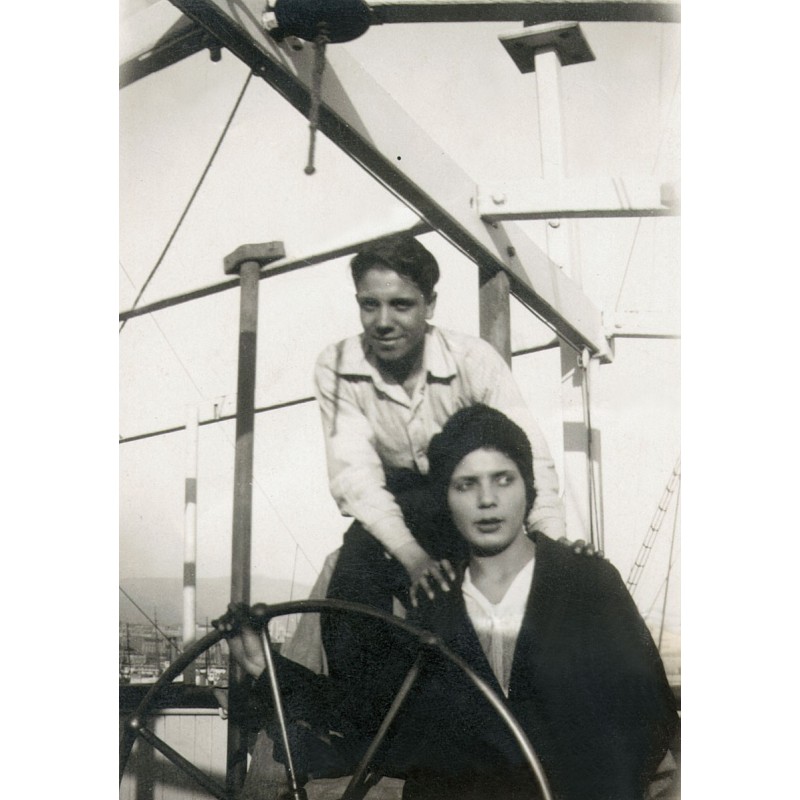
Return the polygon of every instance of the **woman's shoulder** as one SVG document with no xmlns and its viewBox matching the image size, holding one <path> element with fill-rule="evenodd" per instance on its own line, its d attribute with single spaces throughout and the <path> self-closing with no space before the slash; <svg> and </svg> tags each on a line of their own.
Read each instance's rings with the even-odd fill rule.
<svg viewBox="0 0 800 800">
<path fill-rule="evenodd" d="M 551 572 L 557 575 L 559 580 L 565 581 L 570 585 L 578 585 L 587 590 L 594 588 L 601 592 L 613 586 L 621 583 L 621 578 L 615 566 L 605 558 L 593 554 L 575 553 L 572 543 L 566 544 L 554 540 L 538 531 L 535 540 L 537 565 L 543 571 Z"/>
</svg>

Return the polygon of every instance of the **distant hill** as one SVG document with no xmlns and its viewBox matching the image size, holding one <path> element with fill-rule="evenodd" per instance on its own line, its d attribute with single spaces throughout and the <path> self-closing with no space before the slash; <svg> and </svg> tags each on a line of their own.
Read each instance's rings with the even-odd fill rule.
<svg viewBox="0 0 800 800">
<path fill-rule="evenodd" d="M 120 587 L 152 618 L 155 610 L 159 623 L 167 625 L 177 625 L 182 623 L 183 591 L 182 578 L 131 578 L 120 580 Z M 230 600 L 230 579 L 226 577 L 213 578 L 197 578 L 197 622 L 203 624 L 207 616 L 210 620 L 218 617 L 224 613 Z M 258 575 L 251 578 L 251 597 L 253 602 L 266 602 L 271 603 L 289 601 L 291 590 L 293 599 L 305 599 L 310 592 L 311 586 L 296 583 L 292 591 L 290 580 Z M 141 623 L 147 622 L 142 615 L 123 594 L 119 592 L 119 618 L 120 622 Z"/>
</svg>

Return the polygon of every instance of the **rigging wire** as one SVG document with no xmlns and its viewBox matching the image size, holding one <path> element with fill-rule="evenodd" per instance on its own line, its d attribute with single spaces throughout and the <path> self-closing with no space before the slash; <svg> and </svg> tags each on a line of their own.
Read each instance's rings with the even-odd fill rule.
<svg viewBox="0 0 800 800">
<path fill-rule="evenodd" d="M 655 514 L 645 535 L 644 539 L 628 577 L 626 584 L 632 596 L 635 592 L 640 578 L 662 524 L 672 496 L 680 480 L 680 455 L 674 467 L 670 478 L 658 504 Z"/>
<path fill-rule="evenodd" d="M 280 514 L 265 490 L 254 473 L 253 476 L 253 485 L 257 487 L 277 518 L 296 545 L 314 571 L 316 575 L 319 575 L 319 571 L 312 560 L 301 546 L 291 529 Z M 235 451 L 235 443 L 227 432 L 223 427 L 222 432 L 231 446 Z"/>
<path fill-rule="evenodd" d="M 668 129 L 667 123 L 671 115 L 677 92 L 680 81 L 680 67 L 677 72 L 667 112 L 661 125 L 661 133 L 657 147 L 656 154 L 653 165 L 651 169 L 651 175 L 655 173 L 660 157 L 662 148 L 665 141 Z M 615 311 L 618 310 L 626 278 L 627 278 L 640 229 L 643 217 L 639 217 L 637 223 L 620 286 L 617 296 L 615 306 Z M 660 68 L 660 75 L 663 70 L 663 59 Z"/>
<path fill-rule="evenodd" d="M 183 650 L 177 643 L 176 639 L 174 637 L 170 637 L 159 628 L 157 624 L 133 599 L 120 585 L 119 589 L 122 593 L 147 620 L 154 628 L 165 640 L 170 645 L 175 647 L 180 654 Z"/>
<path fill-rule="evenodd" d="M 680 82 L 681 71 L 679 66 L 675 79 L 671 96 L 664 123 L 662 125 L 662 129 L 651 174 L 654 174 L 660 157 L 662 148 L 666 140 L 668 131 L 667 123 L 671 115 Z"/>
<path fill-rule="evenodd" d="M 253 75 L 252 70 L 248 74 L 209 159 L 183 211 L 169 238 L 151 271 L 141 287 L 133 303 L 131 308 L 135 309 L 144 292 L 163 261 L 190 209 L 218 153 L 240 105 Z M 123 320 L 120 324 L 119 330 L 121 334 L 127 320 Z"/>
<path fill-rule="evenodd" d="M 626 263 L 625 269 L 622 278 L 616 300 L 614 310 L 618 312 L 622 294 L 631 263 L 636 243 L 640 230 L 642 221 L 642 217 L 638 217 L 637 223 Z"/>
<path fill-rule="evenodd" d="M 161 335 L 164 341 L 171 351 L 184 371 L 189 380 L 192 384 L 197 392 L 199 397 L 203 397 L 202 391 L 193 378 L 188 368 L 173 345 L 168 338 L 154 316 L 150 315 L 152 321 Z M 123 272 L 134 287 L 134 284 L 121 261 L 118 263 Z M 123 437 L 120 436 L 120 441 L 123 441 Z"/>
<path fill-rule="evenodd" d="M 667 581 L 666 575 L 662 580 L 657 590 L 647 611 L 642 614 L 643 618 L 648 619 L 661 595 L 661 591 L 665 588 Z M 674 558 L 668 565 L 667 569 L 669 573 L 677 562 L 678 562 L 679 554 L 675 554 Z"/>
<path fill-rule="evenodd" d="M 680 484 L 677 490 L 675 511 L 668 563 L 668 568 L 665 580 L 665 587 L 661 621 L 658 640 L 658 648 L 660 652 L 665 623 L 667 602 L 669 589 L 669 581 L 671 573 L 673 557 L 673 552 L 680 506 Z"/>
</svg>

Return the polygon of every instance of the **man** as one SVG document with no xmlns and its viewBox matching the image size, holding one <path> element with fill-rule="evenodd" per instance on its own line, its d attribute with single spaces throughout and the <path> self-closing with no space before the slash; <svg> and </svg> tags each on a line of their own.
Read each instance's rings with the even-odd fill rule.
<svg viewBox="0 0 800 800">
<path fill-rule="evenodd" d="M 407 570 L 410 580 L 428 589 L 432 579 L 441 585 L 441 572 L 418 544 L 391 492 L 387 490 L 387 474 L 401 469 L 424 476 L 428 472 L 427 447 L 430 439 L 457 409 L 479 402 L 497 408 L 519 423 L 531 440 L 537 455 L 534 465 L 538 496 L 529 520 L 532 530 L 541 530 L 556 539 L 564 535 L 564 511 L 558 495 L 558 480 L 546 442 L 528 410 L 506 364 L 489 344 L 478 338 L 439 329 L 429 324 L 435 309 L 439 268 L 433 256 L 411 235 L 398 235 L 364 248 L 350 263 L 364 333 L 327 347 L 318 358 L 315 373 L 316 392 L 322 414 L 331 491 L 344 515 L 352 516 Z"/>
<path fill-rule="evenodd" d="M 518 422 L 534 444 L 537 497 L 528 517 L 529 528 L 560 539 L 564 534 L 564 514 L 554 465 L 542 433 L 530 414 L 506 364 L 492 346 L 478 338 L 432 327 L 439 270 L 434 256 L 412 236 L 400 234 L 364 248 L 350 263 L 364 333 L 327 347 L 318 358 L 315 371 L 316 393 L 322 416 L 331 492 L 343 514 L 356 519 L 346 534 L 327 589 L 327 597 L 363 603 L 391 612 L 395 596 L 404 605 L 416 605 L 420 596 L 433 597 L 437 588 L 446 592 L 454 574 L 451 564 L 463 545 L 457 537 L 443 537 L 441 523 L 429 509 L 427 448 L 431 438 L 458 409 L 480 403 L 496 408 Z M 322 616 L 322 636 L 330 672 L 357 679 L 382 653 L 381 629 L 368 620 L 346 620 Z M 302 648 L 303 632 L 287 652 L 291 656 Z"/>
</svg>

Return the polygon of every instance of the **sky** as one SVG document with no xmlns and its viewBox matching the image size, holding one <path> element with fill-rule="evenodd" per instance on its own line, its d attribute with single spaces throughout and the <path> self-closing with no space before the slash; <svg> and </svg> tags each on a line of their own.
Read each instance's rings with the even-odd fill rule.
<svg viewBox="0 0 800 800">
<path fill-rule="evenodd" d="M 141 301 L 146 303 L 223 280 L 222 258 L 244 242 L 281 240 L 290 258 L 414 223 L 415 216 L 321 135 L 317 141 L 317 174 L 306 177 L 307 122 L 266 84 L 253 79 L 195 203 Z M 535 76 L 519 72 L 496 37 L 521 28 L 521 23 L 380 25 L 352 43 L 342 44 L 478 184 L 496 186 L 540 177 Z M 247 69 L 225 50 L 219 64 L 201 53 L 120 91 L 120 309 L 127 309 L 158 258 L 196 184 L 246 78 Z M 561 86 L 569 176 L 653 175 L 667 181 L 679 179 L 680 31 L 677 25 L 593 23 L 581 25 L 597 60 L 563 69 Z M 602 478 L 607 554 L 625 579 L 641 546 L 680 451 L 680 342 L 627 339 L 617 341 L 615 361 L 594 371 L 591 414 L 602 449 Z M 188 408 L 236 393 L 238 291 L 230 291 L 129 321 L 119 336 L 120 390 L 119 435 L 125 437 L 184 423 Z M 253 532 L 253 572 L 311 581 L 347 526 L 328 494 L 318 412 L 313 402 L 257 416 Z M 345 258 L 260 282 L 258 396 L 272 404 L 310 396 L 313 359 L 326 343 L 358 332 L 358 318 Z M 583 289 L 600 310 L 655 310 L 680 324 L 680 222 L 675 218 L 638 220 L 581 220 L 576 224 Z M 182 575 L 183 499 L 186 453 L 183 433 L 120 444 L 120 578 Z M 234 422 L 201 428 L 198 467 L 198 575 L 229 575 Z M 443 269 L 434 323 L 477 334 L 477 269 L 436 233 L 422 237 Z M 560 371 L 557 350 L 514 358 L 513 371 L 540 423 L 561 470 Z M 676 499 L 668 514 L 635 597 L 643 612 L 660 606 Z M 512 347 L 519 349 L 547 343 L 553 334 L 514 301 Z M 678 523 L 668 611 L 668 624 L 677 628 L 680 617 L 680 527 Z M 542 223 L 521 223 L 535 241 L 545 247 Z"/>
</svg>

